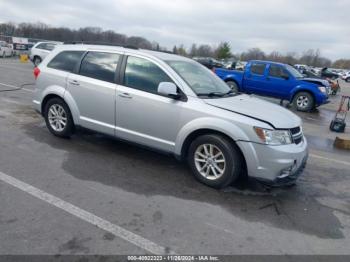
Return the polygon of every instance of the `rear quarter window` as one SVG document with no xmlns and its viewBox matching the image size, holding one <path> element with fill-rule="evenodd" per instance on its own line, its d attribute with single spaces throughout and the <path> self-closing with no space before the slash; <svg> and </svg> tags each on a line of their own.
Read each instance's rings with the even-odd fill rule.
<svg viewBox="0 0 350 262">
<path fill-rule="evenodd" d="M 48 63 L 47 67 L 63 71 L 72 72 L 73 72 L 76 67 L 78 62 L 80 62 L 81 58 L 84 53 L 84 51 L 63 51 L 58 54 Z"/>
<path fill-rule="evenodd" d="M 259 75 L 263 75 L 265 70 L 266 65 L 261 63 L 253 63 L 250 68 L 251 73 Z"/>
</svg>

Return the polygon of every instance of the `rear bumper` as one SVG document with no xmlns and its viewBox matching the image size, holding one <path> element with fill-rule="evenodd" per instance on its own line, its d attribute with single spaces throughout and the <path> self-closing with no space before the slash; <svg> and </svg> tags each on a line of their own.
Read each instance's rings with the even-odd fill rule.
<svg viewBox="0 0 350 262">
<path fill-rule="evenodd" d="M 267 145 L 241 141 L 237 142 L 238 145 L 242 151 L 246 161 L 247 166 L 248 176 L 253 177 L 270 185 L 280 186 L 294 183 L 297 178 L 302 174 L 304 168 L 305 168 L 308 157 L 308 151 L 307 142 L 304 136 L 302 143 L 277 146 L 271 146 Z"/>
</svg>

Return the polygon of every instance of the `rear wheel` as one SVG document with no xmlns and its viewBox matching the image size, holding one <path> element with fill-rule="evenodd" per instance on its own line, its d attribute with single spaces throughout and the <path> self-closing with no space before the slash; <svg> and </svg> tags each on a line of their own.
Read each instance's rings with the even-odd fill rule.
<svg viewBox="0 0 350 262">
<path fill-rule="evenodd" d="M 39 57 L 35 57 L 33 62 L 35 66 L 38 66 L 42 61 L 43 60 Z"/>
<path fill-rule="evenodd" d="M 233 92 L 238 93 L 239 91 L 238 84 L 237 86 L 236 82 L 232 81 L 227 81 L 226 84 L 231 88 Z"/>
<path fill-rule="evenodd" d="M 188 163 L 196 179 L 205 184 L 211 187 L 218 188 L 226 187 L 234 182 L 240 176 L 243 166 L 243 161 L 241 155 L 236 146 L 231 143 L 228 139 L 223 136 L 211 134 L 205 135 L 196 138 L 189 147 L 188 156 Z"/>
<path fill-rule="evenodd" d="M 300 92 L 296 94 L 293 100 L 293 105 L 296 110 L 306 112 L 312 110 L 315 106 L 314 99 L 312 95 L 310 93 L 306 92 Z"/>
<path fill-rule="evenodd" d="M 69 137 L 72 135 L 74 128 L 74 124 L 72 116 L 68 106 L 62 99 L 58 98 L 53 98 L 48 101 L 45 106 L 44 115 L 46 125 L 50 132 L 56 136 L 63 137 Z"/>
</svg>

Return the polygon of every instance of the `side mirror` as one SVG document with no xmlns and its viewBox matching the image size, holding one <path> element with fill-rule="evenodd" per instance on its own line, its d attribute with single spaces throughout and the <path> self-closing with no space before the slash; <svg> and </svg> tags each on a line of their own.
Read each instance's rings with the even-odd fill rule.
<svg viewBox="0 0 350 262">
<path fill-rule="evenodd" d="M 175 99 L 179 99 L 181 96 L 182 95 L 177 92 L 177 87 L 174 83 L 170 82 L 160 82 L 158 86 L 158 92 L 159 94 L 167 96 Z"/>
</svg>

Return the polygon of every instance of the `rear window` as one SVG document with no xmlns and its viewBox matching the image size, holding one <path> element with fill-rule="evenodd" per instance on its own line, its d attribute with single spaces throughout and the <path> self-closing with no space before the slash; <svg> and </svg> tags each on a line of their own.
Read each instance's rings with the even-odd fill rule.
<svg viewBox="0 0 350 262">
<path fill-rule="evenodd" d="M 266 65 L 261 63 L 253 63 L 251 66 L 251 73 L 259 75 L 263 75 L 265 70 Z"/>
<path fill-rule="evenodd" d="M 85 51 L 63 51 L 55 56 L 49 63 L 47 67 L 55 69 L 69 72 L 73 72 L 77 64 L 80 60 L 84 52 Z"/>
<path fill-rule="evenodd" d="M 118 63 L 120 56 L 121 55 L 113 53 L 93 52 L 89 52 L 84 58 L 81 65 L 79 74 L 81 75 L 101 80 L 113 83 L 115 82 L 115 75 Z"/>
<path fill-rule="evenodd" d="M 52 43 L 42 43 L 36 46 L 37 49 L 41 49 L 51 51 L 53 50 L 56 44 Z"/>
</svg>

